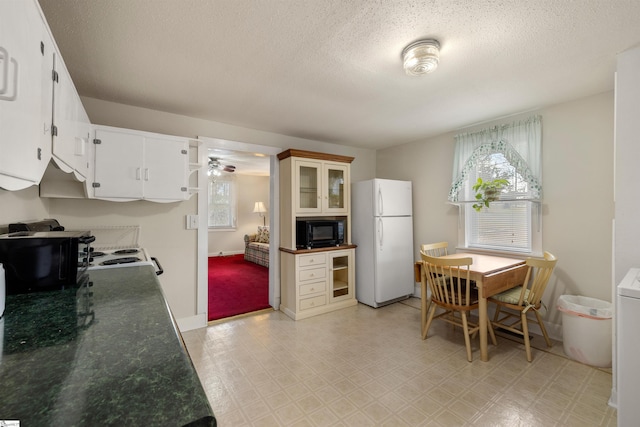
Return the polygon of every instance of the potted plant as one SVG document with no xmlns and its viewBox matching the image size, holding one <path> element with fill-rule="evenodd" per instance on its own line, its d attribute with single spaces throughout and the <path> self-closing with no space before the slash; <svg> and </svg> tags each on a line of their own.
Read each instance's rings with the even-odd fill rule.
<svg viewBox="0 0 640 427">
<path fill-rule="evenodd" d="M 499 195 L 503 188 L 509 184 L 509 181 L 505 179 L 496 179 L 489 181 L 485 181 L 481 178 L 478 178 L 477 182 L 472 188 L 476 193 L 475 198 L 479 203 L 473 204 L 473 208 L 477 211 L 480 212 L 483 207 L 489 207 L 490 202 L 498 200 Z"/>
</svg>

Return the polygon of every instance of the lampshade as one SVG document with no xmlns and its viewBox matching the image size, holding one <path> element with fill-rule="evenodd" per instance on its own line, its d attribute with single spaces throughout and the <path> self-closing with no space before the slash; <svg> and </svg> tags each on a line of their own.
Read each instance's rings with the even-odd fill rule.
<svg viewBox="0 0 640 427">
<path fill-rule="evenodd" d="M 260 201 L 261 202 L 255 202 L 253 213 L 257 213 L 262 214 L 267 212 L 266 207 L 265 209 L 264 203 Z"/>
<path fill-rule="evenodd" d="M 429 39 L 425 40 L 421 40 L 408 45 L 402 52 L 404 71 L 409 75 L 416 76 L 432 72 L 437 68 L 439 61 L 439 53 L 440 45 L 437 40 Z"/>
<path fill-rule="evenodd" d="M 258 213 L 260 217 L 263 217 L 263 225 L 267 224 L 266 223 L 266 216 L 264 215 L 267 211 L 265 207 L 263 202 L 259 201 L 261 202 L 255 202 L 254 207 L 253 213 Z"/>
</svg>

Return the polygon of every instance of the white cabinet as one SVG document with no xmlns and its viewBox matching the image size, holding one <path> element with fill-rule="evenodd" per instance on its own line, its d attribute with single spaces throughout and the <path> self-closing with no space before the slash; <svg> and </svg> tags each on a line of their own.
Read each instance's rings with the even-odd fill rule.
<svg viewBox="0 0 640 427">
<path fill-rule="evenodd" d="M 294 159 L 294 184 L 295 210 L 296 214 L 348 214 L 349 198 L 349 187 L 344 184 L 349 181 L 349 164 L 305 159 Z"/>
<path fill-rule="evenodd" d="M 52 157 L 58 167 L 64 172 L 73 174 L 76 180 L 84 182 L 89 175 L 90 167 L 89 146 L 91 138 L 91 124 L 66 67 L 61 56 L 57 54 L 54 61 L 55 73 L 53 95 L 54 106 L 53 117 L 54 128 L 52 146 Z"/>
<path fill-rule="evenodd" d="M 290 317 L 297 320 L 352 306 L 357 304 L 354 288 L 355 280 L 354 248 L 336 250 L 283 252 L 281 256 L 281 310 Z"/>
<path fill-rule="evenodd" d="M 38 184 L 51 157 L 52 77 L 54 45 L 42 16 L 35 0 L 1 0 L 0 5 L 0 187 L 9 190 L 17 190 Z"/>
<path fill-rule="evenodd" d="M 94 147 L 95 163 L 94 167 L 93 194 L 95 198 L 122 201 L 142 199 L 159 202 L 171 202 L 185 200 L 189 197 L 188 185 L 189 165 L 189 140 L 184 138 L 116 128 L 99 127 L 95 132 Z"/>
<path fill-rule="evenodd" d="M 350 164 L 355 158 L 345 156 L 313 152 L 293 149 L 289 149 L 277 155 L 280 161 L 280 243 L 284 248 L 296 249 L 296 219 L 304 217 L 311 217 L 346 218 L 347 222 L 345 241 L 350 243 Z"/>
<path fill-rule="evenodd" d="M 328 266 L 329 270 L 329 299 L 330 303 L 335 303 L 339 301 L 348 300 L 355 298 L 354 285 L 355 281 L 354 254 L 354 249 L 349 250 L 345 250 L 329 252 L 327 254 L 329 258 Z"/>
</svg>

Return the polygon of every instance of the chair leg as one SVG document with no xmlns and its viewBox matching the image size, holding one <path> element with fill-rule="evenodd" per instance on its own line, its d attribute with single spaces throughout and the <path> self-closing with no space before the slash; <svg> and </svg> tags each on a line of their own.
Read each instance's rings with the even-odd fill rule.
<svg viewBox="0 0 640 427">
<path fill-rule="evenodd" d="M 524 339 L 526 354 L 528 362 L 532 362 L 532 357 L 531 352 L 529 335 L 528 328 L 526 313 L 522 312 L 521 315 L 522 328 L 524 336 Z"/>
<path fill-rule="evenodd" d="M 422 339 L 425 339 L 426 335 L 427 314 L 429 308 L 429 300 L 427 296 L 426 286 L 424 277 L 421 284 L 421 329 Z"/>
<path fill-rule="evenodd" d="M 434 302 L 429 305 L 429 314 L 425 324 L 423 328 L 422 335 L 422 340 L 426 339 L 430 326 L 434 317 L 434 316 L 437 306 Z"/>
<path fill-rule="evenodd" d="M 493 321 L 496 322 L 498 321 L 498 317 L 501 309 L 501 306 L 498 304 L 494 304 L 496 305 L 496 309 L 494 314 L 494 318 Z"/>
<path fill-rule="evenodd" d="M 462 311 L 461 314 L 464 335 L 467 353 L 467 358 L 469 362 L 472 362 L 472 356 L 470 339 L 466 312 Z"/>
<path fill-rule="evenodd" d="M 543 336 L 545 340 L 548 347 L 551 347 L 552 345 L 541 317 L 538 311 L 534 310 L 534 313 L 537 319 L 540 328 L 543 334 Z"/>
<path fill-rule="evenodd" d="M 497 342 L 493 327 L 491 320 L 487 319 L 487 325 L 488 329 L 493 345 L 497 345 Z"/>
</svg>

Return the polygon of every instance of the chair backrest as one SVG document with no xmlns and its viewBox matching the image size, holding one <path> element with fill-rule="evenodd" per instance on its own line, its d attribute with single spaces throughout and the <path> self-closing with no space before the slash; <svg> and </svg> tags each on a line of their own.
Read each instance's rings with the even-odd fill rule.
<svg viewBox="0 0 640 427">
<path fill-rule="evenodd" d="M 436 257 L 444 256 L 448 254 L 447 252 L 448 248 L 448 242 L 437 242 L 439 243 L 423 244 L 421 246 L 421 252 L 429 256 Z"/>
<path fill-rule="evenodd" d="M 430 287 L 431 293 L 432 301 L 449 306 L 468 306 L 474 303 L 471 299 L 470 271 L 469 267 L 473 261 L 471 257 L 459 258 L 446 258 L 434 257 L 421 253 L 423 265 L 423 270 Z"/>
<path fill-rule="evenodd" d="M 528 289 L 528 295 L 526 295 L 526 302 L 531 305 L 535 306 L 539 304 L 546 288 L 557 261 L 556 257 L 552 254 L 548 252 L 544 252 L 544 259 L 536 258 L 527 258 L 526 263 L 528 270 L 520 297 L 519 301 L 519 305 L 523 304 L 526 292 Z"/>
</svg>

